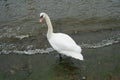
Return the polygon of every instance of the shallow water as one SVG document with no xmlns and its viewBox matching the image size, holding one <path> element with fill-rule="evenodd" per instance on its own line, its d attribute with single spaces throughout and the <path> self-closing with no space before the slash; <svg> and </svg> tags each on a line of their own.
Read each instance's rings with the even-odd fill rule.
<svg viewBox="0 0 120 80">
<path fill-rule="evenodd" d="M 97 80 L 119 80 L 120 78 L 120 66 L 119 61 L 120 57 L 119 53 L 120 53 L 119 47 L 120 49 L 120 44 L 114 44 L 114 45 L 102 48 L 94 49 L 83 49 L 83 51 L 82 53 L 85 59 L 84 61 L 81 61 L 66 57 L 61 61 L 56 57 L 57 53 L 56 55 L 57 52 L 52 52 L 49 54 L 42 54 L 28 55 L 24 55 L 12 54 L 6 55 L 4 54 L 0 55 L 0 75 L 1 73 L 0 79 L 5 80 L 27 80 L 57 80 L 55 79 L 60 80 Z"/>
<path fill-rule="evenodd" d="M 102 1 L 94 0 L 77 0 L 73 2 L 72 0 L 51 0 L 47 1 L 43 0 L 0 0 L 0 64 L 0 80 L 39 80 L 37 79 L 44 80 L 120 80 L 120 66 L 119 62 L 120 58 L 120 49 L 119 51 L 120 45 L 120 0 L 100 0 Z M 52 49 L 47 40 L 46 35 L 47 28 L 45 23 L 40 24 L 38 21 L 40 12 L 44 12 L 48 13 L 52 21 L 54 28 L 54 32 L 61 32 L 69 34 L 76 42 L 77 44 L 81 46 L 83 50 L 82 53 L 85 59 L 84 61 L 77 60 L 64 56 L 64 59 L 60 62 L 57 56 L 57 52 Z"/>
</svg>

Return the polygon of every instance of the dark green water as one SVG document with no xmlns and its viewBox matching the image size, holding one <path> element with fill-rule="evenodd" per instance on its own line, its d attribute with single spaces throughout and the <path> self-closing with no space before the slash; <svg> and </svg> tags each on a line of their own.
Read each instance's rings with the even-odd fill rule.
<svg viewBox="0 0 120 80">
<path fill-rule="evenodd" d="M 3 80 L 83 80 L 119 80 L 120 78 L 120 62 L 119 64 L 120 56 L 120 52 L 119 47 L 120 49 L 120 44 L 116 44 L 111 46 L 95 49 L 84 49 L 82 53 L 84 56 L 85 60 L 83 61 L 81 61 L 70 58 L 65 57 L 61 62 L 55 57 L 57 52 L 52 52 L 49 54 L 44 54 L 26 55 L 14 54 L 4 55 L 0 55 L 0 79 Z M 86 79 L 83 79 L 84 78 Z"/>
<path fill-rule="evenodd" d="M 119 64 L 120 58 L 120 4 L 120 0 L 74 0 L 76 1 L 68 0 L 12 0 L 0 0 L 0 80 L 120 80 L 120 62 Z M 84 61 L 77 60 L 64 56 L 64 59 L 60 62 L 57 56 L 59 54 L 52 49 L 48 42 L 46 38 L 47 27 L 45 23 L 40 24 L 38 21 L 40 12 L 46 12 L 50 16 L 54 28 L 54 32 L 61 32 L 69 34 L 76 42 L 76 43 L 82 47 L 82 53 L 85 59 Z"/>
</svg>

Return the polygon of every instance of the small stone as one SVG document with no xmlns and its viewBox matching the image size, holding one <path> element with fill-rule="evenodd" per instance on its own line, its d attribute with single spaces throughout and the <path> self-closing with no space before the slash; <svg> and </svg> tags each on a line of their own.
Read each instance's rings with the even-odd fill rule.
<svg viewBox="0 0 120 80">
<path fill-rule="evenodd" d="M 82 80 L 86 80 L 86 77 L 84 76 L 83 75 Z"/>
<path fill-rule="evenodd" d="M 15 74 L 15 71 L 11 69 L 10 72 L 12 75 Z"/>
</svg>

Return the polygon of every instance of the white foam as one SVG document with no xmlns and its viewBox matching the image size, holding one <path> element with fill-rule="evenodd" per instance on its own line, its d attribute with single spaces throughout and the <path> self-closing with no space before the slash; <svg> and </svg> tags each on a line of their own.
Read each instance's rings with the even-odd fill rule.
<svg viewBox="0 0 120 80">
<path fill-rule="evenodd" d="M 39 53 L 37 54 L 49 53 L 55 50 L 53 48 L 39 49 L 34 49 L 34 46 L 32 45 L 28 45 L 25 50 L 22 51 L 17 49 L 16 45 L 14 44 L 1 43 L 0 46 L 0 50 L 1 48 L 0 54 L 8 54 L 13 53 L 22 54 L 26 54 L 31 55 L 29 54 L 34 54 Z M 85 43 L 80 44 L 81 47 L 84 48 L 98 48 L 113 45 L 111 44 L 119 43 L 120 42 L 120 38 L 118 35 L 117 37 L 113 37 L 109 39 L 100 41 L 101 42 L 91 43 L 93 44 Z M 30 36 L 28 35 L 24 36 L 26 35 L 22 36 L 24 35 L 20 36 L 17 37 L 21 39 L 28 37 Z"/>
<path fill-rule="evenodd" d="M 15 36 L 15 37 L 20 39 L 27 38 L 30 36 L 28 35 L 17 35 L 19 36 Z"/>
<path fill-rule="evenodd" d="M 48 48 L 46 49 L 41 49 L 29 50 L 20 51 L 18 50 L 14 50 L 13 53 L 22 54 L 30 54 L 28 55 L 33 54 L 39 53 L 37 54 L 41 53 L 41 54 L 45 53 L 49 53 L 55 50 L 52 49 L 54 48 Z"/>
<path fill-rule="evenodd" d="M 92 44 L 85 44 L 83 42 L 81 46 L 85 48 L 98 48 L 107 46 L 120 42 L 116 40 L 102 40 L 102 41 L 95 44 L 96 43 Z"/>
</svg>

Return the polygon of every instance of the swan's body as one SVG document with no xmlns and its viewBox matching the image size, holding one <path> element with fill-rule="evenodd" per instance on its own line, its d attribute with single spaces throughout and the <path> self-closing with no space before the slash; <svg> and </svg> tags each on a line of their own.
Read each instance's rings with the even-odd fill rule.
<svg viewBox="0 0 120 80">
<path fill-rule="evenodd" d="M 83 60 L 83 57 L 81 53 L 81 47 L 76 44 L 75 42 L 71 37 L 66 34 L 62 33 L 53 33 L 53 30 L 51 22 L 49 16 L 45 13 L 41 13 L 40 16 L 40 21 L 41 23 L 43 19 L 45 19 L 48 26 L 47 38 L 52 47 L 58 52 L 64 55 L 68 56 L 81 60 Z"/>
</svg>

